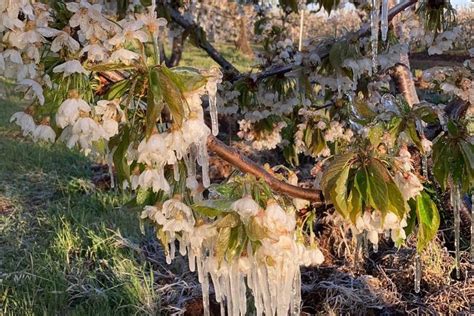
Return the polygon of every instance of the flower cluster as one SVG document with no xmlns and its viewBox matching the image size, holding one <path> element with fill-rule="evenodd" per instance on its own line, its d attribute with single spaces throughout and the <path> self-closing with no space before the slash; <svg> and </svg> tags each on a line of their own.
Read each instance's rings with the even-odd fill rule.
<svg viewBox="0 0 474 316">
<path fill-rule="evenodd" d="M 246 141 L 251 142 L 253 148 L 257 150 L 268 150 L 276 148 L 277 145 L 281 143 L 282 139 L 281 134 L 282 129 L 288 125 L 284 122 L 273 123 L 273 128 L 270 130 L 266 130 L 256 131 L 254 128 L 254 124 L 250 121 L 244 120 L 240 120 L 239 123 L 240 130 L 237 134 L 240 138 Z"/>
<path fill-rule="evenodd" d="M 203 296 L 205 309 L 209 307 L 209 281 L 213 283 L 217 302 L 226 303 L 230 315 L 246 314 L 247 304 L 246 283 L 254 297 L 257 314 L 285 314 L 299 305 L 300 297 L 294 297 L 290 292 L 299 291 L 300 281 L 299 265 L 319 265 L 325 260 L 322 252 L 315 246 L 306 247 L 296 239 L 296 222 L 294 214 L 287 212 L 273 199 L 268 200 L 264 210 L 251 196 L 247 195 L 231 203 L 229 211 L 235 212 L 240 221 L 228 214 L 213 224 L 207 223 L 202 219 L 195 219 L 192 210 L 177 197 L 172 198 L 157 206 L 146 206 L 142 214 L 142 218 L 147 218 L 156 224 L 161 239 L 165 244 L 168 263 L 175 257 L 175 240 L 179 241 L 179 251 L 181 255 L 188 255 L 191 272 L 197 269 L 199 278 L 203 288 Z M 225 225 L 238 229 L 236 225 L 247 225 L 246 231 L 258 229 L 257 235 L 260 244 L 254 249 L 249 241 L 241 254 L 232 258 L 221 258 L 219 254 L 226 250 L 226 244 L 221 244 L 226 230 L 231 228 Z M 292 297 L 298 301 L 292 302 Z"/>
</svg>

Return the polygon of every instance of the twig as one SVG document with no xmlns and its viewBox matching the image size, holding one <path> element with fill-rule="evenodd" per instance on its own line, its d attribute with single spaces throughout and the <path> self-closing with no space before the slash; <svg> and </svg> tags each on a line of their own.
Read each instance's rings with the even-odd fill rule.
<svg viewBox="0 0 474 316">
<path fill-rule="evenodd" d="M 279 180 L 259 165 L 245 156 L 241 154 L 235 149 L 225 144 L 213 136 L 208 137 L 207 145 L 208 149 L 216 154 L 221 158 L 239 169 L 243 172 L 251 174 L 260 179 L 262 179 L 274 190 L 292 197 L 299 198 L 315 202 L 322 202 L 323 200 L 321 191 L 319 190 L 308 189 L 295 186 Z"/>
</svg>

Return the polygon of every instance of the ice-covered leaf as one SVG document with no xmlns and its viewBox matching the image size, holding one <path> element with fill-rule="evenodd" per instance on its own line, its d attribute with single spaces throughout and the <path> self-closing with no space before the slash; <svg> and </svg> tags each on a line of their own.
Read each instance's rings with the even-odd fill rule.
<svg viewBox="0 0 474 316">
<path fill-rule="evenodd" d="M 262 240 L 263 239 L 268 237 L 268 232 L 266 228 L 264 226 L 260 225 L 256 218 L 257 217 L 251 217 L 247 225 L 246 226 L 248 238 L 252 241 Z"/>
<path fill-rule="evenodd" d="M 388 204 L 388 195 L 387 182 L 391 179 L 386 168 L 379 160 L 375 159 L 371 159 L 371 160 L 367 167 L 368 181 L 368 198 L 370 203 L 373 208 L 381 211 L 383 215 L 387 212 Z"/>
<path fill-rule="evenodd" d="M 230 211 L 230 207 L 233 202 L 232 200 L 218 199 L 220 200 L 206 200 L 200 201 L 196 203 L 191 206 L 193 210 L 205 216 L 213 218 L 217 216 L 222 215 Z"/>
<path fill-rule="evenodd" d="M 417 251 L 421 252 L 436 235 L 437 231 L 439 227 L 440 221 L 439 213 L 435 203 L 431 199 L 429 195 L 425 192 L 421 192 L 421 194 L 417 196 L 416 201 L 416 210 L 418 222 L 417 247 Z"/>
</svg>

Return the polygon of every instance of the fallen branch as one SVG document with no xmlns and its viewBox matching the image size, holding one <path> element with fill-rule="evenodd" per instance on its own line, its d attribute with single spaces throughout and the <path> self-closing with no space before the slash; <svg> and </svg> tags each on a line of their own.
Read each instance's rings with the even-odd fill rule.
<svg viewBox="0 0 474 316">
<path fill-rule="evenodd" d="M 239 169 L 243 172 L 251 174 L 258 178 L 263 180 L 274 190 L 292 197 L 299 198 L 315 202 L 323 202 L 322 192 L 319 190 L 307 189 L 292 185 L 279 180 L 258 164 L 241 154 L 235 149 L 226 145 L 215 137 L 209 135 L 207 143 L 208 150 L 215 153 L 221 158 Z"/>
</svg>

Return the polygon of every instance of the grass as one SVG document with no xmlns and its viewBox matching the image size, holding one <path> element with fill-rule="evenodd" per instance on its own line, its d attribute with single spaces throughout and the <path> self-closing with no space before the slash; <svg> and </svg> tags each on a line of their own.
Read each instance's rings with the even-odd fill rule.
<svg viewBox="0 0 474 316">
<path fill-rule="evenodd" d="M 35 144 L 21 137 L 17 129 L 7 121 L 11 114 L 21 109 L 17 105 L 0 100 L 0 254 L 0 315 L 128 315 L 135 314 L 154 315 L 160 312 L 160 299 L 155 288 L 156 282 L 151 264 L 136 247 L 123 246 L 143 243 L 152 236 L 142 236 L 139 227 L 138 214 L 119 207 L 129 198 L 120 193 L 99 191 L 91 182 L 90 161 L 78 153 L 57 145 Z"/>
<path fill-rule="evenodd" d="M 208 56 L 206 52 L 203 50 L 194 46 L 190 43 L 186 42 L 180 66 L 186 66 L 198 68 L 207 69 L 213 66 L 218 66 L 218 64 Z M 218 52 L 238 69 L 239 71 L 244 72 L 250 71 L 252 67 L 255 63 L 252 57 L 246 56 L 239 52 L 237 50 L 234 45 L 230 44 L 219 44 L 215 46 L 215 47 Z"/>
</svg>

